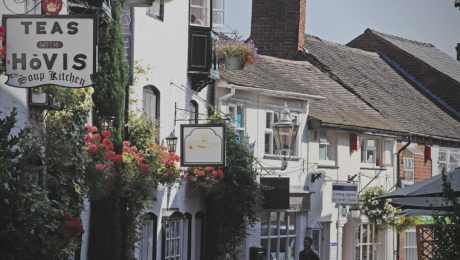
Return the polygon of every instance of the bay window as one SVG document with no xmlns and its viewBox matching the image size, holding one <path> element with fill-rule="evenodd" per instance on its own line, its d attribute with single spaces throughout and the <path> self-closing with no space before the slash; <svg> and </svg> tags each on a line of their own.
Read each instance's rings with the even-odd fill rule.
<svg viewBox="0 0 460 260">
<path fill-rule="evenodd" d="M 298 229 L 296 223 L 296 212 L 263 212 L 261 215 L 261 241 L 260 245 L 266 248 L 268 255 L 267 259 L 280 260 L 282 259 L 287 260 L 292 260 L 296 259 L 295 252 L 297 232 Z"/>
<path fill-rule="evenodd" d="M 225 27 L 225 0 L 212 0 L 212 9 L 213 7 L 212 17 L 213 27 Z"/>
<path fill-rule="evenodd" d="M 190 0 L 190 25 L 194 26 L 205 27 L 209 27 L 210 25 L 210 0 Z"/>
</svg>

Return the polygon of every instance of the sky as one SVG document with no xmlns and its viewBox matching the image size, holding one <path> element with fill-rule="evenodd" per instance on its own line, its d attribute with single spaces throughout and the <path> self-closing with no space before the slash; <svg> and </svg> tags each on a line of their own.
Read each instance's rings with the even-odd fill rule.
<svg viewBox="0 0 460 260">
<path fill-rule="evenodd" d="M 460 9 L 454 7 L 454 0 L 335 0 L 307 0 L 306 15 L 306 33 L 335 43 L 346 44 L 363 33 L 368 28 L 384 33 L 416 41 L 433 44 L 439 49 L 456 59 L 456 52 L 455 48 L 460 41 Z M 252 0 L 226 0 L 226 24 L 229 26 L 221 31 L 228 32 L 237 29 L 239 34 L 249 38 L 250 32 Z"/>
</svg>

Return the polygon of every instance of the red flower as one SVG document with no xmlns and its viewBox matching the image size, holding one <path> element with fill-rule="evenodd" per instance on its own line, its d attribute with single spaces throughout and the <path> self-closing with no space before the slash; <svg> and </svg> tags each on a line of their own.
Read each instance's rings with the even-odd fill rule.
<svg viewBox="0 0 460 260">
<path fill-rule="evenodd" d="M 7 63 L 10 64 L 10 60 L 8 58 Z"/>
<path fill-rule="evenodd" d="M 216 171 L 212 171 L 211 174 L 215 177 L 217 177 L 218 173 Z"/>
<path fill-rule="evenodd" d="M 88 134 L 85 134 L 84 137 L 86 139 L 86 143 L 92 143 L 93 142 L 93 138 Z"/>
<path fill-rule="evenodd" d="M 109 139 L 105 139 L 102 141 L 102 145 L 103 144 L 107 146 L 111 144 L 111 141 Z"/>
<path fill-rule="evenodd" d="M 88 150 L 94 153 L 98 151 L 98 147 L 95 145 L 93 144 L 88 146 Z"/>
<path fill-rule="evenodd" d="M 133 184 L 131 183 L 129 183 L 128 187 L 131 188 L 133 187 Z"/>
<path fill-rule="evenodd" d="M 175 162 L 174 164 L 174 161 L 171 160 L 166 163 L 171 167 L 174 166 Z"/>
<path fill-rule="evenodd" d="M 130 144 L 130 142 L 128 141 L 123 141 L 123 146 L 129 146 Z"/>
<path fill-rule="evenodd" d="M 123 159 L 121 155 L 115 155 L 113 158 L 116 162 L 120 164 L 121 163 L 123 162 Z"/>
<path fill-rule="evenodd" d="M 102 135 L 107 138 L 109 138 L 111 135 L 112 134 L 108 131 L 102 131 Z"/>
<path fill-rule="evenodd" d="M 130 149 L 131 152 L 133 152 L 137 151 L 137 148 L 134 146 L 133 145 Z"/>
<path fill-rule="evenodd" d="M 105 164 L 105 168 L 108 168 L 109 167 L 108 164 Z"/>
<path fill-rule="evenodd" d="M 97 170 L 102 171 L 104 170 L 104 166 L 101 164 L 96 164 L 96 168 Z"/>
<path fill-rule="evenodd" d="M 205 174 L 205 172 L 203 171 L 198 171 L 198 175 L 200 176 L 204 176 Z"/>
<path fill-rule="evenodd" d="M 209 178 L 206 178 L 206 182 L 209 182 Z"/>
<path fill-rule="evenodd" d="M 176 162 L 180 162 L 180 156 L 176 155 L 175 160 Z"/>
<path fill-rule="evenodd" d="M 2 26 L 0 26 L 0 34 L 2 37 L 5 33 L 5 28 Z"/>
<path fill-rule="evenodd" d="M 144 154 L 142 153 L 138 153 L 137 156 L 142 157 L 144 157 Z"/>
<path fill-rule="evenodd" d="M 113 182 L 109 182 L 108 185 L 109 189 L 113 189 L 114 187 L 114 186 Z"/>
<path fill-rule="evenodd" d="M 199 170 L 195 169 L 194 172 L 195 175 L 198 175 Z"/>
<path fill-rule="evenodd" d="M 96 140 L 101 141 L 101 136 L 99 134 L 95 134 L 91 137 Z"/>
<path fill-rule="evenodd" d="M 166 165 L 166 160 L 161 160 L 160 164 L 164 165 L 165 163 Z"/>
<path fill-rule="evenodd" d="M 214 168 L 212 167 L 206 167 L 206 170 L 209 171 L 214 171 Z"/>
<path fill-rule="evenodd" d="M 142 170 L 147 171 L 149 167 L 147 167 L 149 166 L 145 164 L 141 164 L 139 165 Z"/>
<path fill-rule="evenodd" d="M 170 152 L 169 155 L 171 157 L 175 157 L 175 153 L 174 152 Z"/>
<path fill-rule="evenodd" d="M 125 170 L 123 169 L 122 168 L 121 173 L 125 173 Z"/>
<path fill-rule="evenodd" d="M 247 53 L 244 51 L 243 50 L 242 55 L 245 55 Z"/>
<path fill-rule="evenodd" d="M 123 198 L 125 197 L 125 191 L 122 191 L 121 196 L 120 194 L 121 198 Z"/>
<path fill-rule="evenodd" d="M 193 192 L 196 192 L 197 188 L 193 188 Z"/>
<path fill-rule="evenodd" d="M 214 181 L 211 181 L 212 184 L 214 184 Z"/>
<path fill-rule="evenodd" d="M 124 146 L 122 149 L 122 152 L 125 153 L 129 153 L 130 150 L 129 147 Z"/>
<path fill-rule="evenodd" d="M 253 59 L 250 57 L 248 57 L 247 63 L 250 63 L 248 64 L 253 63 Z"/>
</svg>

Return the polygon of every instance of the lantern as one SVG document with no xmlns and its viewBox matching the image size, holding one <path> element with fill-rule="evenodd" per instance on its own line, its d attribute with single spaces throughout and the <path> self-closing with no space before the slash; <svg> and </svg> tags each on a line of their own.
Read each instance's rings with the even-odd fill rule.
<svg viewBox="0 0 460 260">
<path fill-rule="evenodd" d="M 290 111 L 289 111 L 286 102 L 285 107 L 281 113 L 281 117 L 278 123 L 272 125 L 273 132 L 275 137 L 275 141 L 277 145 L 278 149 L 277 154 L 280 159 L 285 162 L 290 159 L 292 153 L 292 149 L 294 146 L 297 134 L 299 129 L 299 125 L 292 122 L 291 115 Z M 284 158 L 280 157 L 284 155 Z M 288 158 L 285 157 L 288 156 Z"/>
<path fill-rule="evenodd" d="M 171 132 L 171 133 L 168 137 L 164 138 L 166 139 L 167 146 L 170 152 L 175 152 L 176 150 L 177 141 L 178 137 L 175 136 L 173 132 Z"/>
<path fill-rule="evenodd" d="M 100 126 L 102 131 L 110 131 L 113 125 L 115 118 L 114 116 L 99 116 L 99 126 Z"/>
</svg>

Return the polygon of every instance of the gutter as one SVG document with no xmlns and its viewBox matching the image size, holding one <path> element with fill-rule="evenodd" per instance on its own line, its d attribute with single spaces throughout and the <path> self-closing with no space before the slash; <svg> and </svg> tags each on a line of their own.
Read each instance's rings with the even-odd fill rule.
<svg viewBox="0 0 460 260">
<path fill-rule="evenodd" d="M 387 130 L 375 129 L 368 128 L 355 126 L 351 126 L 335 124 L 325 123 L 321 122 L 320 127 L 323 128 L 330 128 L 331 130 L 336 129 L 344 129 L 344 132 L 350 132 L 350 129 L 353 133 L 370 135 L 387 137 L 396 138 L 404 138 L 409 134 L 406 132 L 399 132 Z M 309 128 L 309 130 L 316 130 L 320 128 L 317 128 L 317 129 Z"/>
<path fill-rule="evenodd" d="M 229 88 L 233 88 L 252 92 L 265 95 L 282 97 L 295 99 L 306 100 L 308 101 L 313 100 L 322 100 L 326 99 L 325 97 L 316 95 L 305 94 L 301 93 L 289 92 L 285 91 L 271 90 L 259 88 L 249 87 L 232 84 L 228 84 L 224 87 Z"/>
</svg>

